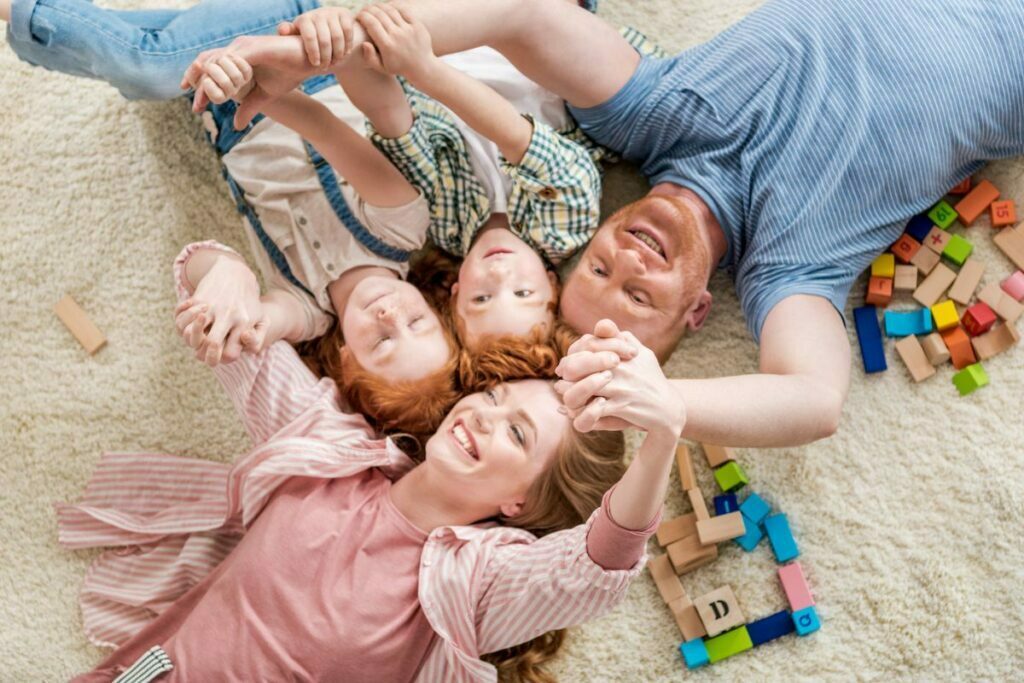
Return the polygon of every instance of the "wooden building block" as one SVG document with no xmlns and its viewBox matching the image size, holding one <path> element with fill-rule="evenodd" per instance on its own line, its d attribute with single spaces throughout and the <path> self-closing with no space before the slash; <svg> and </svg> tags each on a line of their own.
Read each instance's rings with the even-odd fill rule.
<svg viewBox="0 0 1024 683">
<path fill-rule="evenodd" d="M 958 218 L 958 210 L 950 206 L 945 200 L 938 202 L 933 209 L 929 211 L 927 215 L 935 225 L 945 230 Z"/>
<path fill-rule="evenodd" d="M 666 550 L 675 572 L 680 575 L 705 565 L 717 558 L 718 554 L 718 545 L 704 546 L 700 544 L 699 537 L 695 534 L 679 540 L 667 546 Z"/>
<path fill-rule="evenodd" d="M 917 337 L 912 334 L 899 340 L 895 345 L 896 350 L 903 361 L 915 382 L 920 382 L 934 375 L 935 369 L 928 359 Z"/>
<path fill-rule="evenodd" d="M 723 492 L 733 492 L 739 490 L 750 481 L 737 461 L 730 461 L 719 467 L 714 470 L 714 474 L 716 481 Z"/>
<path fill-rule="evenodd" d="M 973 251 L 973 244 L 969 241 L 959 235 L 952 235 L 950 239 L 942 253 L 944 257 L 960 266 L 967 260 Z"/>
<path fill-rule="evenodd" d="M 936 226 L 931 230 L 923 243 L 927 248 L 941 255 L 952 237 L 952 234 Z"/>
<path fill-rule="evenodd" d="M 107 340 L 99 329 L 91 320 L 85 312 L 70 295 L 66 295 L 55 304 L 53 309 L 55 314 L 73 335 L 88 354 L 93 355 L 106 344 Z"/>
<path fill-rule="evenodd" d="M 1002 324 L 979 336 L 972 338 L 971 342 L 978 360 L 983 361 L 1006 351 L 1019 342 L 1020 336 L 1013 324 Z"/>
<path fill-rule="evenodd" d="M 797 545 L 790 529 L 787 517 L 783 512 L 767 516 L 764 521 L 764 528 L 770 542 L 777 561 L 781 563 L 794 559 L 800 555 Z"/>
<path fill-rule="evenodd" d="M 1007 294 L 995 283 L 990 283 L 983 288 L 977 295 L 978 300 L 987 304 L 1000 318 L 1009 323 L 1014 323 L 1024 312 L 1024 304 L 1020 304 Z"/>
<path fill-rule="evenodd" d="M 790 605 L 791 610 L 795 612 L 815 604 L 808 584 L 802 568 L 799 562 L 793 562 L 778 568 L 778 574 Z"/>
<path fill-rule="evenodd" d="M 708 653 L 709 662 L 713 664 L 724 659 L 751 649 L 753 647 L 753 643 L 745 625 L 704 641 Z"/>
<path fill-rule="evenodd" d="M 1008 258 L 1014 263 L 1017 268 L 1024 270 L 1024 223 L 1014 228 L 1005 228 L 997 233 L 992 240 L 996 245 L 1004 254 Z"/>
<path fill-rule="evenodd" d="M 1019 270 L 1014 273 L 1003 280 L 1000 285 L 1001 289 L 1008 295 L 1018 302 L 1024 303 L 1024 271 Z"/>
<path fill-rule="evenodd" d="M 945 293 L 948 288 L 952 285 L 956 278 L 956 273 L 945 265 L 939 263 L 913 293 L 913 298 L 924 307 L 932 307 Z"/>
<path fill-rule="evenodd" d="M 745 534 L 735 539 L 736 543 L 747 552 L 752 552 L 756 547 L 764 536 L 763 532 L 759 524 L 753 521 L 744 514 L 743 519 L 745 527 Z"/>
<path fill-rule="evenodd" d="M 685 491 L 697 486 L 692 465 L 692 461 L 688 446 L 685 444 L 681 443 L 677 445 L 676 454 L 676 460 L 682 489 Z"/>
<path fill-rule="evenodd" d="M 933 329 L 933 320 L 931 310 L 923 307 L 912 311 L 884 311 L 884 323 L 886 335 L 890 337 L 903 337 L 908 335 L 929 334 Z"/>
<path fill-rule="evenodd" d="M 959 183 L 949 190 L 948 194 L 961 196 L 967 194 L 971 189 L 972 182 L 970 177 L 967 177 Z"/>
<path fill-rule="evenodd" d="M 919 272 L 923 275 L 927 275 L 931 273 L 934 268 L 938 265 L 941 259 L 940 255 L 930 249 L 920 249 L 917 253 L 911 260 L 911 264 L 918 268 Z"/>
<path fill-rule="evenodd" d="M 954 209 L 959 215 L 960 220 L 964 225 L 969 226 L 999 198 L 999 191 L 989 180 L 981 180 L 974 188 L 955 205 Z"/>
<path fill-rule="evenodd" d="M 953 301 L 947 299 L 930 307 L 935 329 L 942 332 L 952 328 L 958 325 L 960 321 L 958 312 Z"/>
<path fill-rule="evenodd" d="M 662 522 L 657 529 L 656 536 L 658 544 L 663 547 L 688 536 L 697 534 L 696 525 L 697 519 L 695 514 L 691 513 L 687 513 L 678 517 Z"/>
<path fill-rule="evenodd" d="M 729 461 L 735 460 L 735 454 L 732 448 L 710 444 L 702 443 L 702 447 L 709 465 L 713 469 Z"/>
<path fill-rule="evenodd" d="M 929 335 L 920 340 L 923 350 L 929 362 L 934 366 L 944 363 L 950 359 L 950 353 L 940 334 L 936 332 Z"/>
<path fill-rule="evenodd" d="M 798 636 L 805 636 L 820 629 L 821 624 L 814 606 L 810 606 L 794 613 L 792 615 L 796 630 Z"/>
<path fill-rule="evenodd" d="M 708 652 L 703 640 L 699 638 L 684 642 L 680 646 L 680 651 L 688 669 L 695 669 L 708 664 L 710 661 Z"/>
<path fill-rule="evenodd" d="M 712 637 L 744 623 L 745 618 L 737 600 L 730 586 L 726 585 L 697 598 L 693 602 L 709 636 Z"/>
<path fill-rule="evenodd" d="M 783 610 L 772 615 L 747 624 L 746 628 L 752 642 L 755 647 L 794 632 L 795 626 L 791 614 L 788 610 Z"/>
<path fill-rule="evenodd" d="M 734 512 L 739 510 L 739 503 L 736 494 L 728 493 L 720 495 L 714 497 L 714 503 L 715 515 L 719 516 Z"/>
<path fill-rule="evenodd" d="M 684 599 L 689 603 L 689 598 L 683 586 L 675 572 L 667 555 L 654 555 L 647 561 L 647 567 L 664 602 L 668 604 L 680 599 Z"/>
<path fill-rule="evenodd" d="M 697 521 L 705 520 L 710 518 L 707 506 L 702 494 L 699 488 L 695 487 L 686 491 L 688 497 Z"/>
<path fill-rule="evenodd" d="M 966 332 L 960 326 L 939 334 L 941 334 L 944 343 L 949 351 L 954 368 L 960 370 L 977 361 L 974 352 L 970 339 Z"/>
<path fill-rule="evenodd" d="M 740 506 L 741 513 L 756 524 L 760 524 L 771 511 L 771 506 L 762 498 L 757 493 L 751 492 L 744 500 Z"/>
<path fill-rule="evenodd" d="M 887 306 L 892 297 L 894 281 L 890 278 L 875 277 L 873 276 L 869 278 L 868 289 L 865 299 L 866 304 L 883 307 Z"/>
<path fill-rule="evenodd" d="M 923 247 L 921 243 L 908 234 L 905 233 L 892 245 L 891 250 L 896 259 L 905 264 L 909 264 L 920 248 Z"/>
<path fill-rule="evenodd" d="M 865 306 L 853 309 L 855 326 L 862 357 L 865 373 L 871 373 L 885 371 L 887 367 L 881 333 L 875 306 Z"/>
<path fill-rule="evenodd" d="M 706 634 L 706 630 L 700 618 L 696 609 L 687 596 L 676 600 L 668 605 L 672 613 L 678 627 L 685 641 L 689 641 L 697 638 L 701 638 Z"/>
<path fill-rule="evenodd" d="M 882 253 L 871 263 L 871 276 L 876 277 L 888 278 L 890 279 L 894 277 L 895 269 L 895 256 L 891 253 Z"/>
<path fill-rule="evenodd" d="M 992 203 L 990 208 L 991 214 L 991 222 L 993 228 L 1000 228 L 1011 225 L 1017 221 L 1016 209 L 1015 204 L 1012 200 L 1005 200 L 1003 201 L 997 201 Z"/>
<path fill-rule="evenodd" d="M 968 366 L 953 376 L 952 381 L 961 396 L 967 395 L 975 391 L 980 388 L 989 384 L 989 379 L 984 369 L 980 363 L 975 363 Z"/>
<path fill-rule="evenodd" d="M 918 268 L 912 265 L 899 265 L 895 267 L 894 288 L 895 291 L 912 291 L 916 289 L 918 284 Z"/>
<path fill-rule="evenodd" d="M 934 224 L 926 214 L 918 214 L 911 218 L 905 227 L 904 233 L 908 235 L 918 242 L 921 243 L 930 231 Z"/>
<path fill-rule="evenodd" d="M 976 258 L 969 258 L 962 266 L 953 284 L 948 293 L 949 298 L 958 303 L 965 306 L 970 302 L 986 269 L 986 263 Z"/>
<path fill-rule="evenodd" d="M 983 334 L 989 331 L 993 326 L 997 319 L 995 312 L 985 302 L 978 302 L 966 310 L 963 317 L 963 326 L 971 337 L 975 337 Z"/>
<path fill-rule="evenodd" d="M 741 513 L 737 511 L 697 522 L 697 530 L 700 541 L 703 545 L 714 544 L 739 537 L 745 535 L 745 527 Z"/>
</svg>

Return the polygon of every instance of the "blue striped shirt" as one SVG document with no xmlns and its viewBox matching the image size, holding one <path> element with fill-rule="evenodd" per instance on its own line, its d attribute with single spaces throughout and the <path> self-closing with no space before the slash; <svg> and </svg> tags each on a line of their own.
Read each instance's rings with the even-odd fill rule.
<svg viewBox="0 0 1024 683">
<path fill-rule="evenodd" d="M 945 4 L 930 0 L 870 1 L 773 0 L 709 42 L 667 59 L 644 57 L 630 81 L 610 100 L 593 108 L 571 110 L 587 135 L 640 164 L 652 183 L 671 182 L 691 189 L 705 200 L 725 231 L 729 249 L 720 266 L 731 269 L 750 331 L 756 340 L 771 308 L 786 296 L 808 293 L 825 297 L 842 313 L 852 282 L 877 254 L 897 239 L 909 217 L 927 208 L 960 180 L 979 169 L 985 161 L 1024 153 L 1024 2 L 1020 0 L 959 0 Z"/>
</svg>

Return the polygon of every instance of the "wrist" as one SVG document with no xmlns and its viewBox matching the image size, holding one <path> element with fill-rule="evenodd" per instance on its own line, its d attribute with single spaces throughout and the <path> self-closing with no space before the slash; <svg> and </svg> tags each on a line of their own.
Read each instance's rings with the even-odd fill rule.
<svg viewBox="0 0 1024 683">
<path fill-rule="evenodd" d="M 446 66 L 444 62 L 433 53 L 426 57 L 417 61 L 415 67 L 407 69 L 407 73 L 402 74 L 413 86 L 429 95 L 433 96 L 431 92 L 442 79 L 444 70 Z"/>
</svg>

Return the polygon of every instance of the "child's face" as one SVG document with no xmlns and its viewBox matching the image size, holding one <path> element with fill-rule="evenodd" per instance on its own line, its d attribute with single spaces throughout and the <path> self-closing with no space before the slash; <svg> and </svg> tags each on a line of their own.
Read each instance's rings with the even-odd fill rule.
<svg viewBox="0 0 1024 683">
<path fill-rule="evenodd" d="M 539 324 L 546 333 L 551 327 L 555 319 L 550 305 L 555 299 L 555 274 L 547 271 L 541 258 L 524 242 L 507 229 L 491 229 L 481 234 L 466 256 L 460 269 L 458 281 L 452 288 L 456 312 L 463 321 L 466 337 L 463 342 L 470 346 L 483 335 L 502 335 L 525 336 Z"/>
<path fill-rule="evenodd" d="M 401 280 L 383 277 L 370 277 L 361 281 L 351 293 L 341 321 L 345 343 L 361 367 L 373 374 L 388 380 L 398 381 L 419 379 L 441 369 L 452 355 L 439 318 L 416 287 Z"/>
</svg>

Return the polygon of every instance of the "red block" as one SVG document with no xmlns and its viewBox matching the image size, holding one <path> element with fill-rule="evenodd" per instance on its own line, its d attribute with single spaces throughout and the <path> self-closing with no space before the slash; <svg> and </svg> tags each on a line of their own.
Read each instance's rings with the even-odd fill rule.
<svg viewBox="0 0 1024 683">
<path fill-rule="evenodd" d="M 971 189 L 971 178 L 967 177 L 962 181 L 952 188 L 950 189 L 949 194 L 956 195 L 964 195 L 968 193 Z"/>
<path fill-rule="evenodd" d="M 909 264 L 918 251 L 922 247 L 921 243 L 909 235 L 904 233 L 897 242 L 892 245 L 891 250 L 894 255 L 904 264 Z"/>
<path fill-rule="evenodd" d="M 954 208 L 959 215 L 959 219 L 965 226 L 969 226 L 995 201 L 999 198 L 999 191 L 989 180 L 982 180 L 970 193 L 957 203 Z"/>
<path fill-rule="evenodd" d="M 997 317 L 994 311 L 985 302 L 978 302 L 967 309 L 963 316 L 962 321 L 964 327 L 972 337 L 981 335 L 986 332 L 995 324 Z"/>
<path fill-rule="evenodd" d="M 949 351 L 951 360 L 955 368 L 959 370 L 977 362 L 974 350 L 969 337 L 962 327 L 958 326 L 944 332 L 940 333 L 944 343 Z"/>
<path fill-rule="evenodd" d="M 868 285 L 868 291 L 864 301 L 868 304 L 880 307 L 886 307 L 891 300 L 893 292 L 893 286 L 894 282 L 892 278 L 870 277 Z"/>
<path fill-rule="evenodd" d="M 991 222 L 993 228 L 999 228 L 1014 224 L 1017 220 L 1015 204 L 1012 200 L 997 201 L 992 203 L 990 208 L 991 212 Z"/>
</svg>

